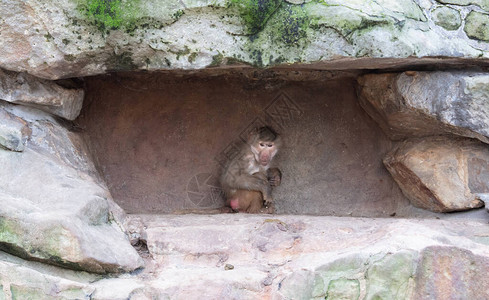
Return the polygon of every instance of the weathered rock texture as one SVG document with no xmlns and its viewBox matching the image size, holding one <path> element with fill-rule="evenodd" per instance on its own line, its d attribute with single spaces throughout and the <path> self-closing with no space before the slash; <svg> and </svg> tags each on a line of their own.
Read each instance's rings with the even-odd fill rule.
<svg viewBox="0 0 489 300">
<path fill-rule="evenodd" d="M 0 67 L 16 71 L 25 71 L 40 77 L 53 79 L 98 74 L 112 70 L 198 69 L 213 66 L 232 66 L 238 62 L 258 66 L 268 66 L 295 63 L 315 63 L 314 68 L 375 68 L 392 66 L 396 64 L 417 64 L 421 58 L 430 63 L 440 63 L 440 57 L 448 58 L 448 62 L 463 63 L 464 59 L 477 59 L 480 63 L 489 57 L 489 35 L 487 31 L 488 9 L 485 1 L 455 2 L 429 0 L 375 1 L 371 0 L 349 1 L 284 1 L 280 0 L 248 1 L 225 0 L 213 1 L 164 1 L 152 0 L 148 1 L 40 0 L 6 0 L 0 4 L 1 25 L 0 30 Z"/>
<path fill-rule="evenodd" d="M 385 165 L 401 188 L 403 192 L 415 206 L 437 212 L 448 212 L 481 207 L 485 204 L 475 194 L 489 192 L 489 186 L 487 179 L 489 172 L 489 146 L 478 141 L 460 138 L 435 137 L 431 138 L 410 140 L 403 143 L 386 156 L 384 160 Z"/>
<path fill-rule="evenodd" d="M 80 89 L 66 89 L 49 80 L 43 80 L 27 74 L 4 71 L 0 69 L 0 100 L 4 100 L 10 102 L 34 107 L 69 120 L 73 120 L 78 116 L 82 106 L 84 95 L 84 91 Z"/>
<path fill-rule="evenodd" d="M 489 266 L 488 225 L 485 219 L 466 221 L 460 219 L 442 220 L 366 219 L 300 216 L 258 216 L 236 214 L 209 216 L 133 216 L 131 223 L 136 223 L 137 232 L 147 241 L 148 249 L 144 251 L 148 267 L 140 273 L 105 279 L 32 264 L 0 254 L 0 279 L 6 292 L 18 297 L 26 295 L 26 291 L 32 291 L 36 299 L 60 297 L 59 299 L 87 298 L 94 299 L 332 299 L 487 299 L 489 281 L 485 275 Z M 58 288 L 53 290 L 53 282 L 58 282 Z M 72 287 L 72 294 L 67 294 L 67 287 Z M 24 277 L 17 276 L 21 271 Z"/>
<path fill-rule="evenodd" d="M 489 143 L 489 105 L 487 100 L 489 96 L 489 73 L 454 72 L 412 72 L 380 74 L 371 74 L 362 76 L 358 79 L 359 87 L 359 99 L 362 106 L 391 139 L 398 140 L 408 138 L 444 134 L 450 133 L 479 139 L 484 142 Z"/>
<path fill-rule="evenodd" d="M 7 123 L 2 119 L 2 126 L 8 129 L 0 131 L 0 141 L 7 141 L 6 145 L 17 145 L 17 147 L 0 148 L 0 232 L 0 249 L 31 260 L 35 260 L 79 270 L 101 273 L 110 272 L 129 271 L 142 267 L 142 261 L 129 242 L 111 213 L 111 208 L 117 216 L 117 208 L 104 184 L 100 181 L 81 141 L 78 136 L 62 126 L 52 116 L 36 109 L 13 105 L 0 100 L 0 116 L 8 116 Z M 5 131 L 19 134 L 4 135 Z"/>
</svg>

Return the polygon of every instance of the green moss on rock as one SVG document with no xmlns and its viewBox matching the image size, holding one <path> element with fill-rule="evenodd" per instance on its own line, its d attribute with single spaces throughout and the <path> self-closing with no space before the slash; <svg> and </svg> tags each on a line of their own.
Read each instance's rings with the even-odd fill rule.
<svg viewBox="0 0 489 300">
<path fill-rule="evenodd" d="M 295 5 L 284 3 L 274 14 L 268 21 L 263 30 L 253 35 L 249 35 L 249 41 L 245 49 L 248 53 L 251 64 L 257 67 L 269 66 L 278 63 L 294 63 L 301 60 L 301 55 L 309 43 L 308 35 L 310 30 L 310 17 L 304 5 Z"/>
<path fill-rule="evenodd" d="M 275 11 L 282 5 L 283 1 L 281 0 L 229 0 L 230 7 L 236 8 L 244 22 L 247 30 L 249 34 L 255 34 L 261 30 L 265 25 L 268 20 Z"/>
<path fill-rule="evenodd" d="M 114 71 L 124 71 L 136 69 L 137 67 L 134 62 L 132 57 L 132 53 L 127 51 L 120 54 L 114 54 L 108 59 L 107 63 L 109 70 Z"/>
<path fill-rule="evenodd" d="M 219 66 L 223 62 L 224 56 L 220 53 L 216 55 L 215 54 L 212 58 L 212 61 L 210 65 L 211 67 L 215 66 Z"/>
<path fill-rule="evenodd" d="M 117 29 L 123 26 L 127 26 L 136 19 L 137 8 L 140 0 L 123 1 L 121 0 L 79 0 L 78 8 L 88 20 L 92 21 L 102 31 L 113 29 Z"/>
<path fill-rule="evenodd" d="M 280 25 L 275 27 L 277 35 L 276 37 L 283 43 L 290 45 L 297 43 L 298 41 L 307 37 L 307 31 L 309 27 L 310 21 L 309 16 L 302 6 L 290 5 L 284 5 L 284 8 L 279 12 L 277 16 L 277 20 L 282 20 L 282 24 L 277 22 L 275 25 Z"/>
<path fill-rule="evenodd" d="M 198 53 L 195 52 L 191 53 L 188 57 L 188 61 L 191 63 L 195 62 L 196 59 L 198 55 Z"/>
</svg>

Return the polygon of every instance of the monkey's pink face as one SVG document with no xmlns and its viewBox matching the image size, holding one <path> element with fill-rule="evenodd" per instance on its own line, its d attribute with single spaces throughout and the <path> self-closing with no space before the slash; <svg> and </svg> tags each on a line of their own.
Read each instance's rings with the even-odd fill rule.
<svg viewBox="0 0 489 300">
<path fill-rule="evenodd" d="M 252 146 L 252 152 L 254 153 L 255 159 L 260 165 L 264 166 L 268 166 L 271 161 L 277 152 L 277 148 L 273 142 L 265 142 L 259 141 L 258 143 Z"/>
</svg>

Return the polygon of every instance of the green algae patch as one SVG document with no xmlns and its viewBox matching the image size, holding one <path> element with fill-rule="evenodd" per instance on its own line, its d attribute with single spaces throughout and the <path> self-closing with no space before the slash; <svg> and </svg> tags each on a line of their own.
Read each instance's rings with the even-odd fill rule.
<svg viewBox="0 0 489 300">
<path fill-rule="evenodd" d="M 79 2 L 79 9 L 84 15 L 88 19 L 94 22 L 101 31 L 120 28 L 121 26 L 125 26 L 134 21 L 138 5 L 140 0 L 125 1 L 119 0 L 87 0 Z"/>
<path fill-rule="evenodd" d="M 122 29 L 127 33 L 132 34 L 137 30 L 146 30 L 152 28 L 160 29 L 167 25 L 175 22 L 185 14 L 183 3 L 162 1 L 147 2 L 139 0 L 78 0 L 77 8 L 81 15 L 81 19 L 91 25 L 99 29 L 100 32 L 106 33 L 112 30 Z M 78 23 L 79 20 L 75 19 L 74 22 Z"/>
<path fill-rule="evenodd" d="M 281 0 L 230 0 L 229 7 L 236 8 L 242 19 L 245 25 L 248 34 L 255 34 L 264 28 L 265 25 L 269 19 L 282 4 L 284 2 Z"/>
<path fill-rule="evenodd" d="M 310 42 L 308 38 L 311 31 L 310 24 L 310 17 L 305 8 L 305 5 L 295 5 L 284 3 L 271 17 L 264 28 L 259 32 L 249 36 L 245 45 L 245 49 L 249 56 L 249 60 L 254 67 L 261 67 L 284 63 L 293 63 L 301 61 L 302 55 Z"/>
</svg>

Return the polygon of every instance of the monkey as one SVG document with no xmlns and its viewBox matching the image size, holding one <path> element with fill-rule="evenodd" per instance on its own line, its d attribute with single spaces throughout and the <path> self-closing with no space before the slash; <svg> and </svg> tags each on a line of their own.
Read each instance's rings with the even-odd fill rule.
<svg viewBox="0 0 489 300">
<path fill-rule="evenodd" d="M 217 214 L 238 212 L 257 213 L 265 213 L 270 214 L 274 213 L 274 207 L 273 203 L 266 206 L 263 205 L 263 197 L 261 192 L 250 190 L 236 190 L 233 199 L 235 200 L 228 199 L 225 207 L 204 209 L 190 209 L 178 210 L 172 213 L 177 215 L 188 214 Z M 267 171 L 267 180 L 269 185 L 273 188 L 278 186 L 281 184 L 282 174 L 278 168 L 269 168 Z M 263 175 L 255 172 L 254 176 L 261 176 Z"/>
<path fill-rule="evenodd" d="M 226 204 L 234 211 L 254 213 L 261 212 L 264 204 L 266 209 L 262 212 L 273 212 L 272 188 L 278 186 L 281 180 L 281 173 L 279 169 L 270 167 L 272 161 L 281 146 L 281 137 L 271 128 L 267 126 L 255 129 L 251 132 L 246 143 L 241 150 L 239 155 L 230 161 L 221 176 L 220 181 L 221 185 L 226 197 Z"/>
</svg>

